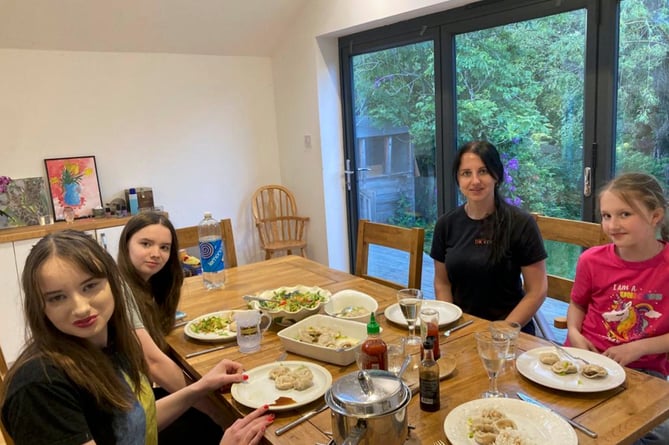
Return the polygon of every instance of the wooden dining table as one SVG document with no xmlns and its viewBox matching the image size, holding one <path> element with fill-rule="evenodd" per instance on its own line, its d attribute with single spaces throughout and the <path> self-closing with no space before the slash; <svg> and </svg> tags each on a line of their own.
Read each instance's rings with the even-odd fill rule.
<svg viewBox="0 0 669 445">
<path fill-rule="evenodd" d="M 505 368 L 498 380 L 499 388 L 511 397 L 521 391 L 542 402 L 556 412 L 581 423 L 597 433 L 597 438 L 592 438 L 577 430 L 578 444 L 629 444 L 669 417 L 669 382 L 624 367 L 625 382 L 612 389 L 594 392 L 568 392 L 543 386 L 523 376 L 512 364 Z M 320 287 L 333 293 L 346 289 L 353 289 L 373 296 L 380 304 L 377 319 L 383 330 L 381 336 L 389 343 L 407 335 L 407 327 L 390 322 L 383 314 L 384 309 L 396 302 L 396 290 L 298 256 L 283 256 L 226 270 L 226 286 L 213 290 L 204 289 L 201 277 L 189 277 L 184 282 L 179 309 L 185 312 L 190 320 L 210 312 L 247 308 L 243 296 L 283 286 L 303 285 Z M 439 440 L 449 443 L 444 431 L 444 421 L 449 412 L 460 405 L 479 398 L 488 387 L 489 380 L 477 353 L 474 332 L 487 329 L 489 322 L 466 314 L 441 330 L 472 320 L 472 324 L 447 336 L 440 335 L 441 360 L 454 360 L 455 370 L 440 383 L 440 411 L 427 412 L 420 410 L 418 397 L 413 397 L 408 406 L 408 424 L 407 443 L 432 445 Z M 211 348 L 214 344 L 194 340 L 185 335 L 183 326 L 174 329 L 167 338 L 173 357 L 193 379 L 198 379 L 223 358 L 241 362 L 247 370 L 275 362 L 284 351 L 275 325 L 264 334 L 259 352 L 243 354 L 234 342 L 222 343 L 226 348 L 187 359 L 187 354 Z M 281 435 L 275 435 L 276 430 L 323 404 L 323 396 L 316 401 L 292 410 L 276 412 L 276 418 L 264 434 L 263 443 L 281 445 L 328 443 L 332 439 L 332 412 L 327 409 Z M 357 370 L 356 362 L 346 366 L 335 365 L 287 352 L 286 359 L 316 363 L 329 371 L 334 381 Z M 217 395 L 221 408 L 232 418 L 242 417 L 253 410 L 235 401 L 228 388 Z M 517 343 L 518 353 L 549 345 L 544 339 L 521 333 Z"/>
</svg>

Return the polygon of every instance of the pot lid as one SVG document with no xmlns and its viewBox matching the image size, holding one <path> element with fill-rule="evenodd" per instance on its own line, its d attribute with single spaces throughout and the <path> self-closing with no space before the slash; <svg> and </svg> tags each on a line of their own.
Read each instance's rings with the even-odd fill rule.
<svg viewBox="0 0 669 445">
<path fill-rule="evenodd" d="M 337 407 L 330 407 L 345 414 L 361 415 L 359 414 L 371 415 L 384 414 L 399 408 L 404 403 L 409 392 L 402 380 L 390 372 L 377 370 L 366 370 L 348 374 L 337 380 L 330 390 L 333 402 Z"/>
</svg>

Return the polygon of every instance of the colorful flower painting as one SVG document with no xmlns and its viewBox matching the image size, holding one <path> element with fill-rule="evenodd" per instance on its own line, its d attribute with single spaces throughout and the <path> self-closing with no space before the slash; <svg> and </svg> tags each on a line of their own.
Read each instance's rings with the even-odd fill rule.
<svg viewBox="0 0 669 445">
<path fill-rule="evenodd" d="M 92 216 L 93 208 L 102 206 L 102 202 L 97 174 L 97 170 L 94 156 L 46 159 L 45 163 L 49 187 L 53 203 L 54 217 L 56 221 L 64 220 L 63 209 L 69 207 L 74 210 L 75 218 L 79 218 Z"/>
</svg>

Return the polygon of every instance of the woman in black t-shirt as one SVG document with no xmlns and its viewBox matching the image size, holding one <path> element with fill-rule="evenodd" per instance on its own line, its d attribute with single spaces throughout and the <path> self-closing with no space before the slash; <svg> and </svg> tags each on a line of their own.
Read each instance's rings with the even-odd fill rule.
<svg viewBox="0 0 669 445">
<path fill-rule="evenodd" d="M 545 260 L 547 256 L 538 227 L 530 214 L 505 202 L 498 190 L 504 179 L 504 168 L 495 146 L 485 141 L 473 141 L 459 148 L 453 167 L 453 174 L 463 195 L 466 199 L 466 203 L 440 217 L 435 226 L 431 255 L 435 262 L 434 286 L 436 299 L 456 303 L 464 312 L 490 320 L 506 320 L 520 323 L 525 332 L 535 333 L 531 319 L 545 299 L 547 290 Z"/>
</svg>

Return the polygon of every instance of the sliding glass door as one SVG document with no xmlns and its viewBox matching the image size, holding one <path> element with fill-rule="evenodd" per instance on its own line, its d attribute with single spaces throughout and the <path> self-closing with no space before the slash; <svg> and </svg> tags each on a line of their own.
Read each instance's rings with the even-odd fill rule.
<svg viewBox="0 0 669 445">
<path fill-rule="evenodd" d="M 406 227 L 424 227 L 430 240 L 437 213 L 435 181 L 435 104 L 434 42 L 429 40 L 405 44 L 378 51 L 365 52 L 351 56 L 352 127 L 351 150 L 347 151 L 346 179 L 349 192 L 349 215 L 357 215 L 350 219 L 351 231 L 355 233 L 359 218 Z M 405 282 L 408 274 L 408 254 L 374 246 L 370 251 L 370 273 L 397 282 Z M 431 261 L 426 261 L 425 267 L 430 269 L 424 275 L 431 280 Z M 422 286 L 431 294 L 431 281 Z"/>
</svg>

